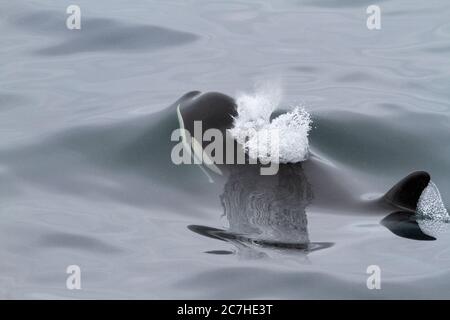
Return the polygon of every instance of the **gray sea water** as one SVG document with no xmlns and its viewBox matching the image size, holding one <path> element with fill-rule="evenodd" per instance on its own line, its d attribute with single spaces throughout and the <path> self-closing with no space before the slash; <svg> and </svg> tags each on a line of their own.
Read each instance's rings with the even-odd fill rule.
<svg viewBox="0 0 450 320">
<path fill-rule="evenodd" d="M 332 167 L 343 188 L 361 201 L 383 193 L 413 170 L 427 170 L 440 190 L 445 204 L 450 204 L 450 3 L 444 0 L 414 1 L 287 0 L 273 1 L 105 1 L 0 1 L 0 298 L 60 298 L 175 299 L 264 298 L 283 299 L 336 298 L 450 298 L 450 232 L 443 231 L 435 241 L 418 241 L 397 236 L 379 223 L 384 216 L 311 204 L 302 172 L 285 172 L 289 196 L 271 199 L 273 185 L 255 183 L 251 174 L 237 172 L 226 180 L 210 184 L 198 168 L 176 168 L 168 164 L 167 126 L 161 112 L 190 90 L 217 91 L 233 96 L 252 89 L 257 81 L 278 79 L 283 84 L 283 106 L 302 104 L 312 115 L 314 123 L 310 138 L 310 149 Z M 277 239 L 312 243 L 311 250 L 281 248 L 216 236 L 213 228 L 239 232 L 257 225 Z M 298 215 L 288 215 L 288 221 L 275 217 L 253 216 L 252 207 L 241 210 L 234 200 L 250 190 L 263 190 L 262 203 L 298 210 Z M 72 3 L 81 6 L 81 30 L 66 29 L 66 7 Z M 66 267 L 77 264 L 81 270 L 81 290 L 66 289 Z M 366 8 L 373 3 L 381 6 L 381 30 L 368 30 Z M 381 271 L 381 289 L 368 290 L 366 283 L 369 265 L 378 265 Z"/>
</svg>

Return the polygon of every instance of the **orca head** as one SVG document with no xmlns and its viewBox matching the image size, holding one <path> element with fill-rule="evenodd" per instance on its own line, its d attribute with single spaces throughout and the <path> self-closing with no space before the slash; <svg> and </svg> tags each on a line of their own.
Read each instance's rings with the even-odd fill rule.
<svg viewBox="0 0 450 320">
<path fill-rule="evenodd" d="M 186 129 L 193 135 L 194 133 L 194 121 L 201 121 L 202 125 L 202 132 L 212 128 L 221 130 L 222 132 L 232 127 L 234 117 L 237 116 L 237 107 L 234 99 L 231 97 L 221 93 L 213 92 L 202 93 L 195 91 L 184 99 L 180 104 L 180 110 L 184 123 Z"/>
</svg>

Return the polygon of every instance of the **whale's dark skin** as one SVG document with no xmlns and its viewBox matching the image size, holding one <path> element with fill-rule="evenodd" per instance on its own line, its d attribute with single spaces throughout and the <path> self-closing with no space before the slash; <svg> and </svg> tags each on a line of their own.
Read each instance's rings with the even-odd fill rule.
<svg viewBox="0 0 450 320">
<path fill-rule="evenodd" d="M 381 223 L 398 236 L 419 240 L 433 240 L 434 238 L 422 233 L 413 217 L 419 197 L 430 181 L 430 175 L 423 171 L 413 172 L 393 187 L 383 196 L 370 201 L 363 201 L 356 199 L 345 177 L 340 177 L 330 165 L 323 161 L 312 152 L 309 159 L 301 163 L 289 164 L 280 164 L 279 171 L 275 176 L 259 175 L 259 164 L 233 165 L 218 165 L 227 179 L 221 199 L 230 227 L 228 231 L 196 225 L 189 226 L 190 230 L 206 236 L 239 244 L 238 246 L 256 245 L 308 251 L 329 247 L 332 243 L 310 243 L 306 226 L 306 207 L 312 203 L 317 207 L 345 208 L 347 212 L 380 214 L 385 215 L 391 213 Z M 212 128 L 218 129 L 225 135 L 227 130 L 233 127 L 233 118 L 237 116 L 237 108 L 234 99 L 224 94 L 211 92 L 202 94 L 197 91 L 186 95 L 177 102 L 183 119 L 185 128 L 194 136 L 194 121 L 201 121 L 203 131 Z M 209 143 L 204 141 L 203 148 Z"/>
<path fill-rule="evenodd" d="M 202 94 L 199 92 L 194 92 L 184 96 L 181 103 L 179 104 L 181 113 L 184 121 L 185 127 L 193 136 L 194 132 L 194 121 L 202 121 L 203 131 L 214 128 L 219 130 L 225 134 L 226 129 L 232 128 L 233 122 L 233 117 L 237 116 L 237 109 L 234 99 L 224 94 L 214 92 Z"/>
</svg>

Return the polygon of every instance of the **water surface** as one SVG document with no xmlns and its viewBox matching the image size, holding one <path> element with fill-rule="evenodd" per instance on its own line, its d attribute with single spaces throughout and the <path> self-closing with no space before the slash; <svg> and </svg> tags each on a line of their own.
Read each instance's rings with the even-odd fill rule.
<svg viewBox="0 0 450 320">
<path fill-rule="evenodd" d="M 286 189 L 255 183 L 255 176 L 238 173 L 210 184 L 197 167 L 182 168 L 170 166 L 170 147 L 165 140 L 171 127 L 163 111 L 187 91 L 219 91 L 233 96 L 252 89 L 255 81 L 281 79 L 284 94 L 282 106 L 304 104 L 314 119 L 310 148 L 338 171 L 345 189 L 359 200 L 381 194 L 413 170 L 426 170 L 431 174 L 446 204 L 450 203 L 450 90 L 450 4 L 446 1 L 379 1 L 382 12 L 382 30 L 371 31 L 366 28 L 366 9 L 370 1 L 305 0 L 297 1 L 143 1 L 132 4 L 121 1 L 76 1 L 82 11 L 82 30 L 66 30 L 66 4 L 59 1 L 19 1 L 0 1 L 0 179 L 0 298 L 275 298 L 450 298 L 450 232 L 444 232 L 434 241 L 419 241 L 399 237 L 379 223 L 385 216 L 363 212 L 349 212 L 332 206 L 322 207 L 310 202 L 307 180 L 301 171 L 286 172 Z M 290 209 L 286 220 L 271 216 L 261 220 L 235 198 L 241 188 L 286 196 L 278 205 Z M 283 242 L 310 243 L 309 247 L 280 248 L 246 241 L 217 231 L 250 232 L 256 223 L 265 237 Z M 78 264 L 82 271 L 82 290 L 66 290 L 66 266 Z M 382 290 L 367 290 L 367 266 L 379 265 L 382 272 Z"/>
</svg>

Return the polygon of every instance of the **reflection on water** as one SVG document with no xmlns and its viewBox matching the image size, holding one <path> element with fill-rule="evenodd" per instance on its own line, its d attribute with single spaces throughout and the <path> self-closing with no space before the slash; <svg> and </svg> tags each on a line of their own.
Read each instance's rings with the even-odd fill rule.
<svg viewBox="0 0 450 320">
<path fill-rule="evenodd" d="M 415 218 L 415 213 L 399 211 L 392 213 L 384 218 L 380 223 L 388 229 L 394 234 L 400 237 L 409 239 L 418 240 L 436 240 L 435 238 L 423 232 L 418 222 Z"/>
<path fill-rule="evenodd" d="M 394 212 L 382 219 L 380 223 L 387 228 L 394 234 L 400 237 L 415 240 L 435 240 L 441 236 L 443 236 L 450 231 L 450 224 L 448 220 L 424 218 L 418 217 L 415 213 L 403 211 L 397 211 L 399 212 Z"/>
<path fill-rule="evenodd" d="M 223 230 L 200 226 L 189 225 L 189 230 L 214 238 L 231 242 L 238 248 L 241 254 L 245 250 L 245 256 L 255 256 L 253 251 L 257 252 L 257 247 L 284 249 L 296 249 L 305 252 L 331 247 L 332 243 L 311 243 L 309 236 L 306 209 L 314 197 L 311 186 L 308 181 L 301 164 L 288 164 L 281 165 L 276 175 L 261 175 L 259 165 L 237 165 L 232 167 L 222 195 L 220 197 L 225 216 L 229 224 L 228 230 Z"/>
</svg>

